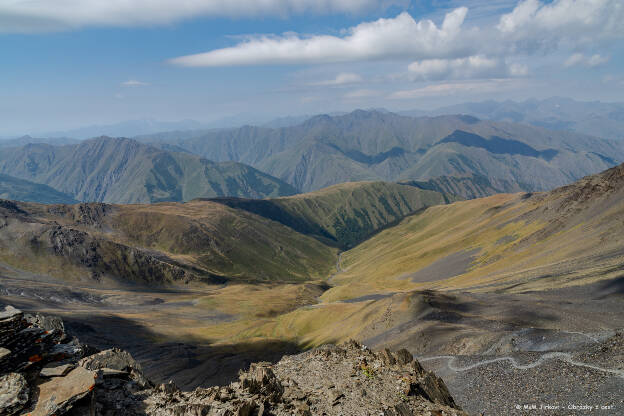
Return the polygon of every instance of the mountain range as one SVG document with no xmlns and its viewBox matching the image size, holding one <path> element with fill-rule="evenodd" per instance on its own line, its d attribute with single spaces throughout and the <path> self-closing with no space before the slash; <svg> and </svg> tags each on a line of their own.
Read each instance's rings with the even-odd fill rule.
<svg viewBox="0 0 624 416">
<path fill-rule="evenodd" d="M 199 135 L 195 133 L 160 134 L 140 137 L 141 141 L 176 146 L 189 152 L 216 161 L 232 160 L 247 164 L 287 182 L 301 192 L 311 191 L 342 182 L 370 180 L 395 181 L 425 181 L 443 176 L 470 177 L 475 175 L 486 177 L 495 184 L 497 189 L 535 191 L 547 190 L 573 181 L 585 175 L 597 172 L 624 161 L 624 142 L 600 139 L 590 136 L 521 124 L 480 120 L 471 116 L 407 117 L 388 112 L 357 110 L 346 115 L 330 116 L 326 115 L 316 116 L 296 126 L 275 128 L 245 126 L 240 128 L 209 131 Z"/>
<path fill-rule="evenodd" d="M 470 102 L 442 107 L 432 111 L 424 111 L 420 110 L 400 112 L 405 115 L 418 116 L 428 115 L 432 116 L 448 114 L 466 114 L 485 119 L 529 124 L 555 130 L 566 130 L 608 139 L 624 139 L 624 103 L 584 102 L 562 97 L 552 97 L 544 100 L 530 99 L 519 102 L 510 100 L 502 101 L 496 101 Z"/>
<path fill-rule="evenodd" d="M 121 203 L 140 203 L 164 201 L 185 201 L 200 197 L 232 196 L 249 197 L 259 197 L 289 195 L 297 191 L 290 185 L 248 166 L 234 162 L 215 163 L 195 155 L 164 150 L 129 139 L 101 137 L 70 145 L 56 146 L 45 144 L 29 144 L 23 147 L 4 149 L 0 154 L 0 172 L 18 178 L 47 185 L 78 200 Z"/>
<path fill-rule="evenodd" d="M 368 348 L 404 348 L 442 376 L 459 403 L 473 413 L 497 413 L 495 409 L 521 395 L 522 400 L 549 395 L 577 401 L 586 391 L 560 391 L 580 379 L 606 403 L 614 390 L 621 391 L 621 317 L 624 219 L 624 164 L 547 192 L 521 192 L 464 200 L 434 190 L 459 184 L 447 178 L 402 183 L 374 182 L 344 183 L 308 193 L 267 199 L 219 198 L 145 204 L 45 204 L 0 200 L 0 302 L 61 314 L 71 328 L 98 348 L 121 346 L 137 357 L 150 377 L 162 382 L 173 379 L 187 388 L 234 381 L 250 361 L 278 360 L 281 353 L 355 339 L 362 340 Z M 535 158 L 548 157 L 547 150 L 515 144 L 513 150 Z M 375 372 L 363 372 L 367 397 L 374 393 Z M 468 188 L 480 193 L 492 184 L 475 175 L 469 180 L 484 188 Z M 451 140 L 482 144 L 478 138 L 456 134 Z M 465 389 L 466 384 L 482 386 L 478 397 Z M 528 376 L 533 381 L 528 391 L 513 387 L 525 383 Z M 494 154 L 502 142 L 485 143 Z M 163 150 L 146 146 L 151 153 Z M 345 374 L 354 372 L 351 363 Z"/>
<path fill-rule="evenodd" d="M 12 141 L 13 147 L 3 147 L 0 153 L 0 173 L 48 187 L 75 200 L 114 203 L 144 203 L 220 197 L 260 198 L 293 195 L 347 182 L 374 181 L 397 182 L 464 198 L 476 198 L 503 192 L 542 191 L 566 184 L 624 161 L 624 141 L 608 140 L 566 131 L 549 130 L 526 124 L 482 120 L 466 115 L 451 115 L 431 117 L 408 117 L 381 110 L 357 110 L 352 113 L 314 116 L 297 125 L 277 128 L 246 126 L 231 129 L 175 131 L 139 136 L 134 139 L 102 137 L 81 141 L 70 139 L 37 139 L 26 137 Z M 60 202 L 51 196 L 48 202 Z M 46 202 L 45 198 L 39 197 L 38 202 Z"/>
</svg>

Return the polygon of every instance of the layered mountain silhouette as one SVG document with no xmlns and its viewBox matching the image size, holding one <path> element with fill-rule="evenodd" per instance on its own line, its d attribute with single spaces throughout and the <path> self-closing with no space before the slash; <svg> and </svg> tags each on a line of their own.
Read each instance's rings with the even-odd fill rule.
<svg viewBox="0 0 624 416">
<path fill-rule="evenodd" d="M 539 127 L 505 122 L 483 121 L 471 116 L 408 117 L 387 112 L 358 110 L 348 114 L 336 116 L 319 115 L 293 127 L 273 128 L 245 126 L 240 128 L 209 131 L 198 135 L 194 132 L 145 136 L 139 140 L 176 146 L 215 161 L 236 161 L 248 164 L 280 179 L 305 192 L 348 181 L 378 180 L 389 181 L 426 181 L 444 176 L 471 178 L 475 176 L 488 178 L 496 189 L 534 191 L 548 190 L 610 167 L 624 160 L 624 142 L 605 140 L 569 132 L 547 130 Z"/>
<path fill-rule="evenodd" d="M 0 153 L 0 172 L 25 180 L 47 185 L 78 200 L 121 203 L 140 203 L 166 201 L 185 201 L 200 197 L 233 196 L 256 198 L 260 197 L 289 195 L 296 192 L 292 186 L 244 164 L 233 162 L 216 163 L 195 155 L 165 150 L 144 144 L 131 139 L 101 137 L 70 145 L 58 146 L 36 143 L 17 148 L 5 149 Z M 58 202 L 51 198 L 48 202 Z"/>
<path fill-rule="evenodd" d="M 624 139 L 624 103 L 584 102 L 562 97 L 553 97 L 542 100 L 530 99 L 520 102 L 509 100 L 500 102 L 492 100 L 480 102 L 470 102 L 443 107 L 432 111 L 408 111 L 400 113 L 407 115 L 420 115 L 467 114 L 486 119 L 530 124 L 555 130 L 567 130 L 609 139 Z"/>
</svg>

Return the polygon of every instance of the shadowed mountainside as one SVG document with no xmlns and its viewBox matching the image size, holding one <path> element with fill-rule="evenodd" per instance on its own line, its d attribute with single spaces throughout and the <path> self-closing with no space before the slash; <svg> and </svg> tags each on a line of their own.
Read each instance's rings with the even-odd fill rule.
<svg viewBox="0 0 624 416">
<path fill-rule="evenodd" d="M 194 155 L 163 150 L 129 139 L 101 137 L 73 145 L 53 146 L 46 144 L 29 144 L 20 148 L 6 149 L 0 152 L 0 172 L 34 182 L 48 185 L 61 192 L 71 195 L 77 200 L 122 203 L 143 203 L 165 201 L 185 201 L 200 197 L 233 196 L 256 198 L 260 197 L 290 195 L 296 192 L 290 185 L 248 166 L 233 162 L 215 163 Z"/>
<path fill-rule="evenodd" d="M 483 121 L 470 116 L 408 117 L 386 112 L 358 110 L 345 115 L 333 116 L 324 115 L 316 116 L 296 126 L 275 128 L 245 126 L 240 128 L 209 131 L 199 135 L 193 132 L 170 135 L 166 133 L 140 137 L 142 141 L 171 144 L 216 161 L 232 160 L 248 164 L 288 182 L 300 191 L 309 191 L 344 182 L 377 180 L 392 181 L 424 181 L 443 176 L 468 177 L 474 175 L 484 176 L 495 182 L 506 182 L 509 187 L 529 191 L 548 190 L 571 182 L 585 175 L 601 171 L 624 161 L 624 142 L 605 140 L 569 132 L 547 130 L 539 127 L 505 122 Z"/>
<path fill-rule="evenodd" d="M 522 192 L 522 188 L 517 184 L 513 182 L 502 180 L 491 179 L 481 175 L 472 174 L 468 176 L 442 176 L 430 179 L 426 181 L 407 181 L 399 183 L 417 187 L 422 189 L 436 191 L 448 195 L 454 195 L 466 199 L 471 199 L 480 198 L 500 193 Z"/>
<path fill-rule="evenodd" d="M 457 198 L 436 191 L 420 189 L 412 186 L 380 182 L 356 182 L 336 185 L 314 192 L 273 199 L 258 200 L 227 198 L 220 198 L 213 201 L 235 208 L 243 209 L 284 224 L 301 233 L 314 236 L 321 241 L 346 249 L 354 246 L 382 228 L 386 227 L 417 211 L 429 206 L 447 203 Z"/>
<path fill-rule="evenodd" d="M 27 202 L 50 203 L 59 203 L 70 204 L 78 202 L 71 196 L 58 191 L 48 186 L 12 177 L 8 175 L 0 174 L 0 199 L 18 200 Z"/>
<path fill-rule="evenodd" d="M 350 183 L 304 195 L 267 200 L 219 199 L 214 201 L 197 199 L 187 203 L 162 203 L 147 205 L 111 205 L 100 203 L 85 203 L 74 205 L 42 205 L 3 200 L 0 206 L 2 226 L 0 230 L 0 261 L 16 269 L 68 279 L 111 278 L 124 282 L 159 284 L 200 281 L 217 282 L 229 280 L 278 282 L 316 280 L 326 278 L 334 267 L 336 249 L 330 246 L 348 247 L 369 235 L 425 207 L 447 202 L 450 198 L 439 193 L 410 186 L 387 183 Z"/>
<path fill-rule="evenodd" d="M 624 164 L 587 178 L 547 193 L 525 194 L 503 194 L 475 200 L 457 202 L 449 205 L 432 207 L 417 215 L 407 218 L 398 225 L 376 235 L 343 256 L 343 267 L 347 271 L 334 279 L 338 286 L 324 295 L 328 298 L 357 296 L 411 286 L 444 289 L 517 292 L 584 284 L 600 279 L 617 277 L 624 266 L 624 229 Z"/>
</svg>

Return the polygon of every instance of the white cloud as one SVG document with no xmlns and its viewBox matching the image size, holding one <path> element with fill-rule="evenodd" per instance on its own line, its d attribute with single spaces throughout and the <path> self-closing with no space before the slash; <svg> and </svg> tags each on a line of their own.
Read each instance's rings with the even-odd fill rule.
<svg viewBox="0 0 624 416">
<path fill-rule="evenodd" d="M 0 4 L 0 32 L 15 32 L 19 33 L 69 29 L 87 26 L 125 26 L 165 24 L 188 18 L 203 16 L 232 17 L 277 15 L 284 16 L 311 12 L 319 14 L 334 13 L 355 13 L 380 7 L 380 2 L 373 0 L 2 0 Z M 392 4 L 404 4 L 405 0 L 384 0 L 381 7 L 386 7 Z"/>
<path fill-rule="evenodd" d="M 170 62 L 178 65 L 215 67 L 222 66 L 293 64 L 312 64 L 319 63 L 410 58 L 414 59 L 442 57 L 455 54 L 463 54 L 462 50 L 467 44 L 464 39 L 458 39 L 467 10 L 463 7 L 447 13 L 440 28 L 430 20 L 415 21 L 408 13 L 404 12 L 393 18 L 362 23 L 345 31 L 344 37 L 325 35 L 311 36 L 307 37 L 295 34 L 288 34 L 281 36 L 271 36 L 251 37 L 235 46 L 202 53 L 174 58 Z"/>
<path fill-rule="evenodd" d="M 492 79 L 492 80 L 440 83 L 414 89 L 396 91 L 388 96 L 389 99 L 411 99 L 425 97 L 432 97 L 456 95 L 474 92 L 483 93 L 499 91 L 503 89 L 513 88 L 514 84 L 510 80 L 500 79 Z"/>
<path fill-rule="evenodd" d="M 519 64 L 513 64 L 507 65 L 500 59 L 490 58 L 480 55 L 476 55 L 465 58 L 447 59 L 433 59 L 414 62 L 407 67 L 411 78 L 415 80 L 471 79 L 482 78 L 501 78 L 511 76 L 523 76 L 527 74 L 528 70 L 526 67 Z"/>
<path fill-rule="evenodd" d="M 587 65 L 590 67 L 594 67 L 602 65 L 608 62 L 609 61 L 609 57 L 604 57 L 599 54 L 595 54 L 593 55 L 587 59 Z"/>
<path fill-rule="evenodd" d="M 564 66 L 567 67 L 580 66 L 580 65 L 591 68 L 605 64 L 609 61 L 609 57 L 604 57 L 599 54 L 595 54 L 591 56 L 586 56 L 581 53 L 576 53 L 572 55 L 564 62 Z"/>
<path fill-rule="evenodd" d="M 461 7 L 447 13 L 439 26 L 429 19 L 417 21 L 405 11 L 394 18 L 365 22 L 344 30 L 340 36 L 322 34 L 309 36 L 293 33 L 278 35 L 250 36 L 234 46 L 171 59 L 171 63 L 184 66 L 207 67 L 257 65 L 308 64 L 386 60 L 431 60 L 425 64 L 435 66 L 446 65 L 446 72 L 453 73 L 453 62 L 437 62 L 433 60 L 472 59 L 476 56 L 487 56 L 491 59 L 523 54 L 546 53 L 562 47 L 591 46 L 602 42 L 624 37 L 624 2 L 620 0 L 555 0 L 548 4 L 535 0 L 526 0 L 519 3 L 511 12 L 501 16 L 497 24 L 480 27 L 465 27 L 464 22 L 468 9 Z M 516 64 L 507 68 L 507 72 L 516 76 L 526 73 L 526 67 Z M 454 71 L 464 72 L 475 65 L 456 63 L 466 69 Z"/>
<path fill-rule="evenodd" d="M 137 87 L 138 86 L 146 86 L 150 84 L 148 83 L 136 80 L 130 79 L 132 80 L 128 80 L 122 83 L 123 86 Z"/>
<path fill-rule="evenodd" d="M 622 22 L 624 15 L 624 3 L 620 0 L 556 0 L 551 3 L 545 4 L 537 0 L 526 0 L 519 3 L 512 12 L 501 16 L 497 28 L 501 34 L 517 41 L 515 48 L 535 48 L 547 46 L 551 47 L 562 41 L 570 41 L 576 44 L 583 43 L 594 43 L 600 40 L 624 37 L 624 26 Z"/>
<path fill-rule="evenodd" d="M 317 82 L 312 83 L 309 85 L 324 86 L 337 86 L 350 84 L 359 83 L 363 81 L 363 79 L 360 75 L 355 73 L 344 72 L 336 75 L 334 79 L 325 80 Z"/>
</svg>

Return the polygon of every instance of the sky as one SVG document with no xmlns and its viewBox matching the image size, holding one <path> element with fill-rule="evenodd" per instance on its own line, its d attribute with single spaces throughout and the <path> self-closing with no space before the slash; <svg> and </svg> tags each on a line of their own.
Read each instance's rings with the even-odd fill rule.
<svg viewBox="0 0 624 416">
<path fill-rule="evenodd" d="M 31 134 L 137 119 L 170 121 L 188 119 L 209 122 L 228 117 L 265 118 L 352 110 L 358 108 L 385 108 L 391 110 L 429 109 L 466 101 L 542 98 L 562 96 L 588 101 L 624 101 L 624 1 L 620 0 L 378 0 L 0 0 L 0 136 Z"/>
</svg>

